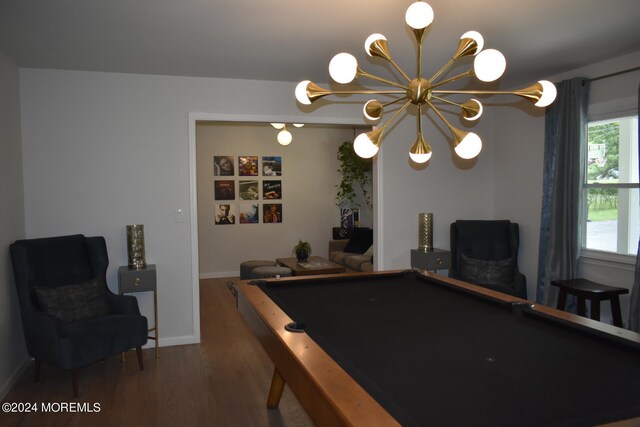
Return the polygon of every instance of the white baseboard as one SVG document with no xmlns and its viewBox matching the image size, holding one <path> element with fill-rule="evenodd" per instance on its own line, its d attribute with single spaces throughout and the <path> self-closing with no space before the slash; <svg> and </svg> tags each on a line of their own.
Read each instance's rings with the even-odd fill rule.
<svg viewBox="0 0 640 427">
<path fill-rule="evenodd" d="M 188 336 L 170 337 L 160 337 L 160 342 L 159 340 L 160 347 L 166 347 L 173 346 L 195 344 L 199 343 L 192 334 Z M 151 340 L 151 347 L 154 347 L 155 343 Z"/>
<path fill-rule="evenodd" d="M 199 276 L 200 279 L 223 278 L 230 277 L 239 277 L 241 272 L 237 271 L 231 271 L 229 272 L 221 272 L 205 273 L 201 273 Z"/>
<path fill-rule="evenodd" d="M 22 374 L 28 367 L 32 361 L 32 357 L 27 356 L 23 360 L 18 367 L 10 377 L 4 382 L 0 388 L 0 401 L 2 401 L 17 381 Z"/>
</svg>

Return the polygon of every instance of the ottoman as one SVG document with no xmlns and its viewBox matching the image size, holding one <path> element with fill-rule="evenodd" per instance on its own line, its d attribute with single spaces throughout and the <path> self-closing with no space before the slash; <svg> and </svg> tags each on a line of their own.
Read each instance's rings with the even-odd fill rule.
<svg viewBox="0 0 640 427">
<path fill-rule="evenodd" d="M 251 273 L 252 279 L 267 278 L 280 277 L 284 277 L 291 276 L 292 272 L 288 267 L 279 266 L 263 266 L 254 268 Z"/>
<path fill-rule="evenodd" d="M 268 266 L 275 266 L 277 265 L 275 261 L 263 260 L 252 260 L 246 261 L 241 263 L 240 268 L 240 279 L 242 280 L 254 278 L 251 274 L 252 270 L 257 267 Z"/>
</svg>

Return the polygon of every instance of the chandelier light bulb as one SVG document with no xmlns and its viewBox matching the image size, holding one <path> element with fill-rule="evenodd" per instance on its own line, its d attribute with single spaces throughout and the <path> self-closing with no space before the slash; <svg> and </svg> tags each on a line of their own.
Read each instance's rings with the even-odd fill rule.
<svg viewBox="0 0 640 427">
<path fill-rule="evenodd" d="M 304 124 L 297 123 L 293 123 L 293 126 L 297 128 L 300 128 L 304 126 Z"/>
<path fill-rule="evenodd" d="M 364 158 L 371 158 L 377 154 L 379 147 L 372 142 L 367 133 L 362 133 L 355 138 L 354 145 L 354 150 L 359 157 Z"/>
<path fill-rule="evenodd" d="M 411 148 L 409 154 L 410 158 L 416 163 L 422 164 L 427 162 L 431 158 L 432 152 L 431 148 L 425 141 L 423 136 L 420 132 L 417 139 Z"/>
<path fill-rule="evenodd" d="M 432 154 L 431 152 L 424 154 L 415 154 L 410 152 L 409 155 L 412 161 L 413 161 L 420 164 L 425 163 L 429 160 Z"/>
<path fill-rule="evenodd" d="M 383 110 L 382 104 L 377 100 L 373 99 L 375 100 L 370 100 L 366 102 L 363 108 L 363 113 L 366 119 L 372 121 L 376 121 L 381 119 Z"/>
<path fill-rule="evenodd" d="M 502 76 L 506 68 L 506 60 L 503 54 L 497 50 L 493 49 L 487 49 L 477 55 L 474 61 L 474 71 L 478 79 L 479 79 L 485 82 L 491 82 L 496 80 Z"/>
<path fill-rule="evenodd" d="M 463 114 L 463 118 L 467 120 L 472 121 L 477 120 L 482 115 L 483 109 L 483 105 L 478 100 L 474 99 L 470 99 L 469 101 L 465 102 L 462 106 Z"/>
<path fill-rule="evenodd" d="M 341 84 L 347 84 L 354 80 L 357 74 L 358 65 L 355 57 L 348 53 L 343 52 L 334 56 L 330 62 L 329 67 L 329 72 L 334 81 Z"/>
<path fill-rule="evenodd" d="M 550 82 L 545 80 L 539 81 L 543 88 L 542 95 L 538 102 L 535 103 L 535 106 L 541 107 L 545 107 L 551 104 L 555 99 L 557 95 L 557 90 L 554 84 Z"/>
<path fill-rule="evenodd" d="M 482 148 L 482 142 L 479 136 L 473 132 L 469 132 L 455 147 L 455 151 L 458 156 L 464 159 L 472 159 L 476 157 L 480 152 Z"/>
<path fill-rule="evenodd" d="M 271 124 L 274 128 L 280 130 L 278 129 L 283 129 L 285 125 L 284 123 L 271 123 Z"/>
<path fill-rule="evenodd" d="M 299 83 L 296 87 L 295 92 L 296 99 L 302 104 L 306 105 L 310 105 L 311 101 L 308 96 L 307 92 L 307 88 L 310 82 L 309 80 L 304 80 Z"/>
<path fill-rule="evenodd" d="M 479 32 L 475 31 L 468 31 L 461 36 L 460 39 L 470 38 L 474 40 L 475 41 L 477 45 L 477 49 L 474 55 L 476 55 L 481 52 L 484 46 L 484 41 L 483 37 Z"/>
<path fill-rule="evenodd" d="M 366 39 L 365 44 L 365 51 L 369 56 L 373 56 L 370 50 L 371 45 L 376 42 L 380 40 L 384 40 L 385 41 L 387 40 L 385 36 L 381 34 L 377 33 L 373 33 L 375 34 L 372 34 Z"/>
<path fill-rule="evenodd" d="M 434 17 L 434 13 L 432 7 L 427 3 L 422 1 L 418 1 L 409 6 L 406 12 L 405 16 L 405 20 L 407 24 L 412 28 L 418 30 L 423 29 L 429 26 L 433 21 Z"/>
<path fill-rule="evenodd" d="M 277 140 L 281 145 L 285 146 L 289 145 L 292 141 L 292 136 L 290 132 L 286 130 L 283 130 L 279 132 L 277 136 Z"/>
</svg>

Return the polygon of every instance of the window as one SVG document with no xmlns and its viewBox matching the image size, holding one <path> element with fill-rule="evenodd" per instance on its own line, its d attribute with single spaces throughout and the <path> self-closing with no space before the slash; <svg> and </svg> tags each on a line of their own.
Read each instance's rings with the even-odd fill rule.
<svg viewBox="0 0 640 427">
<path fill-rule="evenodd" d="M 587 213 L 583 233 L 583 249 L 608 252 L 626 255 L 636 254 L 640 229 L 640 214 L 638 168 L 638 115 L 629 116 L 589 122 L 587 128 L 587 144 L 585 182 L 583 186 L 583 209 Z"/>
</svg>

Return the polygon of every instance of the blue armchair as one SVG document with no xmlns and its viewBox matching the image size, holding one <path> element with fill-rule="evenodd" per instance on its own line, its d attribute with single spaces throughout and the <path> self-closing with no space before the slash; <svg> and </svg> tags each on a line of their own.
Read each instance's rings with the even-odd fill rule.
<svg viewBox="0 0 640 427">
<path fill-rule="evenodd" d="M 135 297 L 118 295 L 111 292 L 106 284 L 106 272 L 109 261 L 104 237 L 86 237 L 82 235 L 20 240 L 9 246 L 26 342 L 29 355 L 34 358 L 35 382 L 39 381 L 41 362 L 71 371 L 74 396 L 78 397 L 78 369 L 132 348 L 136 348 L 140 370 L 144 370 L 141 348 L 146 342 L 148 334 L 147 318 L 141 315 Z"/>
</svg>

